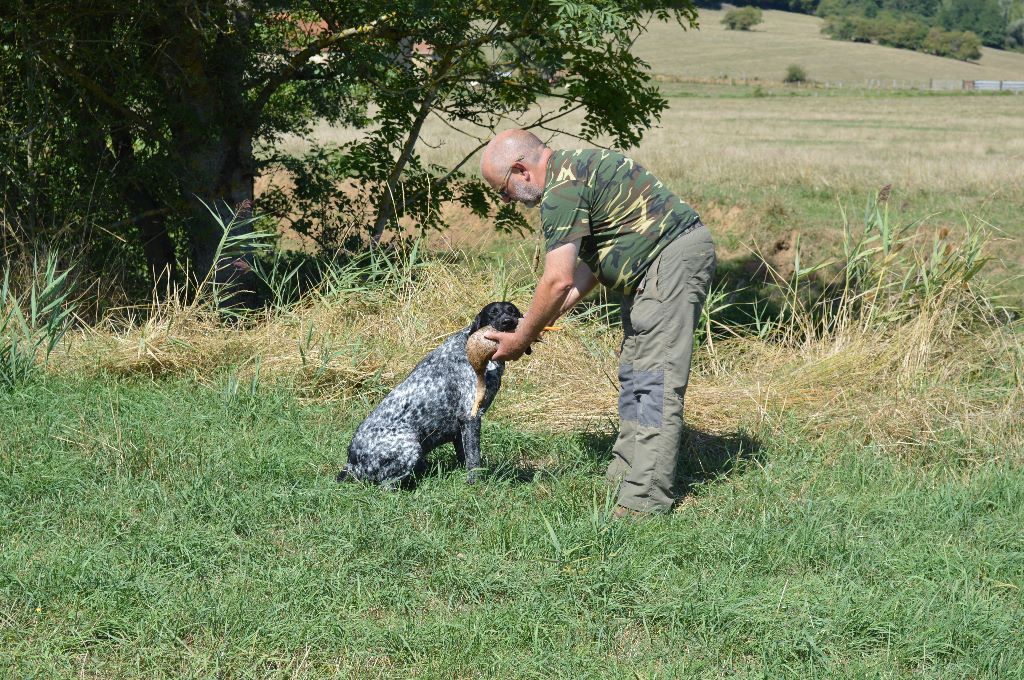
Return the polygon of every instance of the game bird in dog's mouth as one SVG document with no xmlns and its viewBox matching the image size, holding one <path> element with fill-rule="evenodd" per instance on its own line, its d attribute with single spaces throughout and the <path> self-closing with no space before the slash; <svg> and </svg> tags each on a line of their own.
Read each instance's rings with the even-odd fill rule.
<svg viewBox="0 0 1024 680">
<path fill-rule="evenodd" d="M 480 442 L 481 420 L 499 390 L 505 367 L 504 362 L 490 360 L 498 345 L 483 336 L 490 331 L 513 332 L 523 316 L 515 305 L 509 302 L 492 302 L 483 308 L 468 327 L 452 335 L 422 360 L 404 381 L 394 388 L 358 427 L 348 448 L 348 463 L 338 475 L 339 481 L 348 478 L 394 486 L 425 470 L 427 453 L 444 443 L 452 443 L 459 459 L 465 466 L 469 484 L 476 480 L 480 463 Z"/>
</svg>

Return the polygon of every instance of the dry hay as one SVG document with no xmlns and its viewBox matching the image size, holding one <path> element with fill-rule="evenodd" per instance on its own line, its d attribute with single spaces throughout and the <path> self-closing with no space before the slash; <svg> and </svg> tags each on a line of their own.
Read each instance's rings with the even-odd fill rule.
<svg viewBox="0 0 1024 680">
<path fill-rule="evenodd" d="M 958 323 L 955 313 L 939 309 L 883 331 L 849 325 L 840 331 L 783 343 L 742 336 L 708 342 L 697 350 L 687 398 L 687 419 L 692 426 L 711 433 L 779 426 L 785 417 L 795 417 L 807 434 L 842 430 L 895 445 L 941 442 L 952 436 L 1014 431 L 1024 404 L 1020 367 L 1024 355 L 1018 335 L 996 326 L 973 331 Z M 497 271 L 461 254 L 419 265 L 411 278 L 393 286 L 334 296 L 310 296 L 305 303 L 248 320 L 243 326 L 229 326 L 198 306 L 166 305 L 152 307 L 146 319 L 115 319 L 78 331 L 55 356 L 50 370 L 153 376 L 184 376 L 212 386 L 229 370 L 242 380 L 286 381 L 303 399 L 346 403 L 353 399 L 373 404 L 406 375 L 420 358 L 450 334 L 466 326 L 483 304 L 507 296 L 525 309 L 535 278 L 528 246 Z M 529 357 L 508 367 L 505 386 L 489 416 L 529 429 L 552 431 L 612 429 L 617 421 L 617 355 L 622 331 L 599 322 L 567 317 L 558 332 L 549 332 Z M 986 382 L 977 376 L 996 376 Z"/>
</svg>

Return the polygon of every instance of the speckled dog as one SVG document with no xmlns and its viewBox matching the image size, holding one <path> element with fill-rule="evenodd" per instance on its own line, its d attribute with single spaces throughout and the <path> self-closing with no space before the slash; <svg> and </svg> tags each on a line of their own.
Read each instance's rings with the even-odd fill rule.
<svg viewBox="0 0 1024 680">
<path fill-rule="evenodd" d="M 454 334 L 419 363 L 405 380 L 393 389 L 356 430 L 348 450 L 348 463 L 338 475 L 339 482 L 348 477 L 392 487 L 408 479 L 425 468 L 426 453 L 445 443 L 453 443 L 458 457 L 468 470 L 467 482 L 474 483 L 480 462 L 480 440 L 481 418 L 499 390 L 505 362 L 487 361 L 484 374 L 485 388 L 482 401 L 477 409 L 477 376 L 467 357 L 467 341 L 473 333 L 487 326 L 503 332 L 514 331 L 522 314 L 511 302 L 493 302 L 483 308 L 470 326 Z"/>
</svg>

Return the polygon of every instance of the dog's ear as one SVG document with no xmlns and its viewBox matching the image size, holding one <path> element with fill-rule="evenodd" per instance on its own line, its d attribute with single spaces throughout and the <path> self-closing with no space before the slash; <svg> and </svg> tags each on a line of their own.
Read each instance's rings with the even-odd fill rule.
<svg viewBox="0 0 1024 680">
<path fill-rule="evenodd" d="M 483 308 L 481 310 L 476 316 L 470 326 L 470 334 L 474 333 L 485 326 L 491 324 L 493 313 L 492 311 L 494 303 L 490 303 Z"/>
</svg>

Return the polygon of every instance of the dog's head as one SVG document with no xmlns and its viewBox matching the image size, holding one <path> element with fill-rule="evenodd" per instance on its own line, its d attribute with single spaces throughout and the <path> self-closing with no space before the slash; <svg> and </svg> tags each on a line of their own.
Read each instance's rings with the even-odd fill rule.
<svg viewBox="0 0 1024 680">
<path fill-rule="evenodd" d="M 488 325 L 501 332 L 515 332 L 519 319 L 524 316 L 515 305 L 509 302 L 502 301 L 489 303 L 478 313 L 470 327 L 470 334 Z"/>
</svg>

